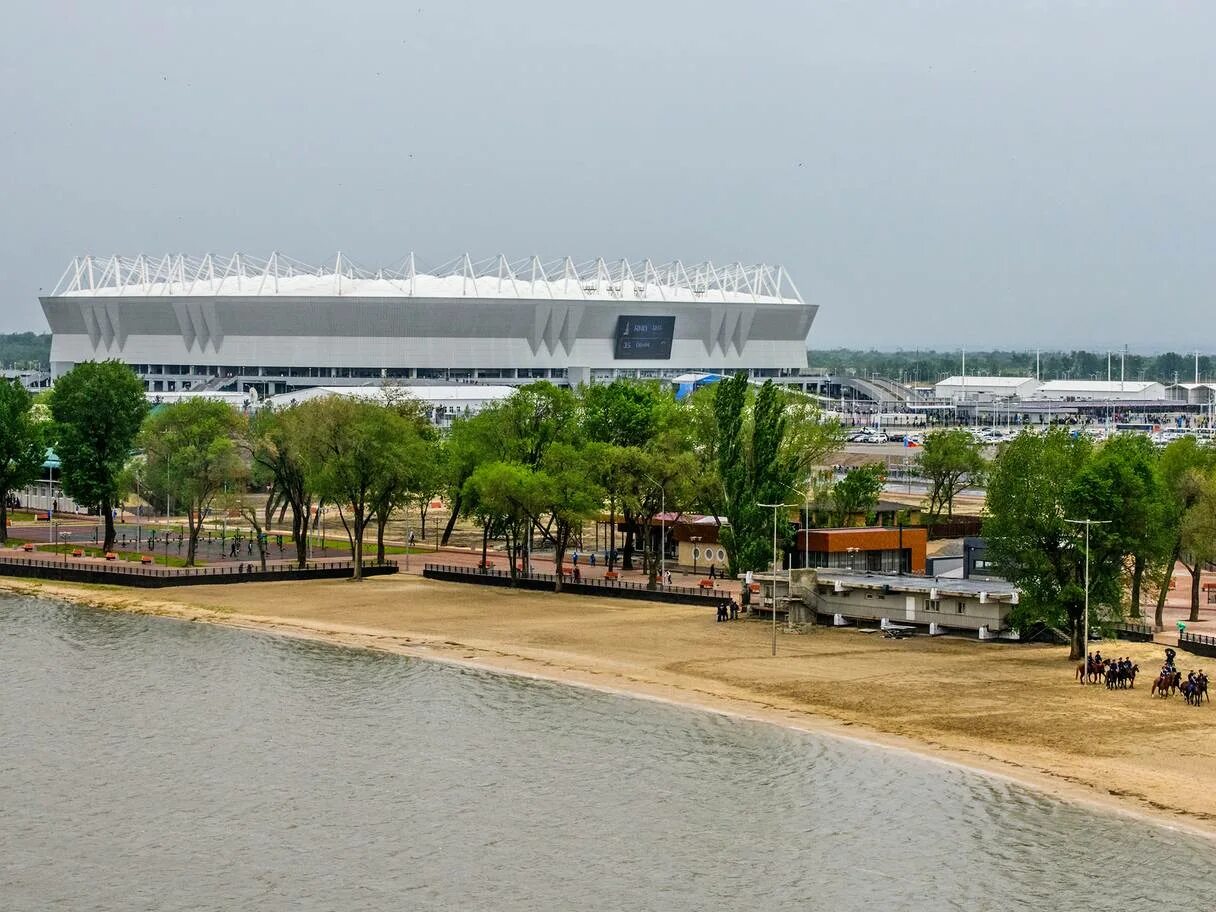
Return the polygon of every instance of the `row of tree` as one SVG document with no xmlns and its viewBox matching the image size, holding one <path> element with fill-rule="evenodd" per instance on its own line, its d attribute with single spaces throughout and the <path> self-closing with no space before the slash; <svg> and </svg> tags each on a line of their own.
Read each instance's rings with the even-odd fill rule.
<svg viewBox="0 0 1216 912">
<path fill-rule="evenodd" d="M 650 532 L 660 511 L 677 514 L 693 510 L 729 520 L 721 532 L 732 571 L 764 567 L 771 551 L 766 503 L 801 502 L 811 472 L 842 440 L 838 425 L 823 421 L 812 399 L 770 384 L 755 389 L 743 376 L 727 379 L 679 404 L 667 385 L 622 381 L 573 391 L 542 382 L 522 387 L 505 401 L 456 421 L 449 434 L 441 438 L 406 388 L 383 388 L 375 399 L 322 396 L 285 409 L 240 414 L 221 403 L 195 398 L 149 410 L 141 383 L 126 365 L 111 361 L 83 363 L 56 380 L 41 417 L 28 393 L 7 382 L 0 391 L 0 487 L 6 494 L 34 480 L 49 446 L 60 456 L 62 490 L 79 503 L 96 506 L 104 520 L 104 548 L 115 544 L 114 509 L 128 492 L 186 517 L 186 564 L 193 565 L 203 523 L 219 509 L 240 510 L 261 543 L 263 530 L 289 518 L 298 562 L 308 560 L 309 534 L 320 506 L 335 506 L 348 535 L 359 575 L 365 535 L 375 527 L 378 559 L 384 557 L 384 532 L 391 516 L 413 505 L 424 519 L 433 497 L 442 493 L 451 509 L 444 541 L 461 515 L 481 526 L 484 562 L 491 541 L 503 540 L 512 574 L 526 569 L 534 540 L 553 550 L 559 567 L 581 524 L 607 509 L 615 555 L 618 520 L 624 531 L 620 552 L 623 569 L 632 569 L 638 551 L 654 583 L 659 542 Z"/>
<path fill-rule="evenodd" d="M 1186 436 L 1160 450 L 1142 435 L 1118 435 L 1101 444 L 1057 428 L 1042 435 L 1023 433 L 1001 449 L 989 473 L 984 531 L 990 559 L 1022 592 L 1013 622 L 1024 626 L 1038 622 L 1068 629 L 1074 658 L 1084 655 L 1083 615 L 1085 602 L 1086 527 L 1077 521 L 1092 520 L 1088 530 L 1089 590 L 1091 606 L 1107 618 L 1140 617 L 1143 594 L 1154 591 L 1156 603 L 1155 625 L 1159 628 L 1174 566 L 1180 559 L 1191 572 L 1191 621 L 1198 620 L 1201 570 L 1216 559 L 1216 451 Z"/>
</svg>

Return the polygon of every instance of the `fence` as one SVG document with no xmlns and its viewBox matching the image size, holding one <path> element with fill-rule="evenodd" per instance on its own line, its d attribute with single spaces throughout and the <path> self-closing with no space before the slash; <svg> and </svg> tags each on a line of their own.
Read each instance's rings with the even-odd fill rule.
<svg viewBox="0 0 1216 912">
<path fill-rule="evenodd" d="M 1139 642 L 1152 642 L 1155 638 L 1155 628 L 1151 625 L 1144 624 L 1127 621 L 1122 621 L 1114 625 L 1114 633 L 1118 639 Z"/>
<path fill-rule="evenodd" d="M 0 561 L 0 575 L 70 582 L 95 583 L 143 588 L 156 588 L 184 585 L 205 585 L 350 577 L 355 564 L 351 560 L 308 564 L 304 569 L 292 564 L 270 565 L 263 571 L 256 563 L 190 568 L 170 568 L 151 566 L 134 566 L 117 563 L 84 565 L 68 561 L 13 557 L 2 557 Z M 398 573 L 396 562 L 364 561 L 362 574 L 370 576 Z"/>
<path fill-rule="evenodd" d="M 1181 632 L 1178 639 L 1178 647 L 1189 652 L 1209 657 L 1216 658 L 1216 636 Z"/>
<path fill-rule="evenodd" d="M 637 583 L 598 579 L 582 579 L 576 583 L 570 575 L 562 576 L 562 592 L 581 595 L 595 595 L 608 597 L 660 601 L 669 603 L 709 605 L 732 599 L 732 594 L 723 590 L 706 590 L 690 587 L 663 587 L 652 589 Z M 557 575 L 541 573 L 519 574 L 513 582 L 509 571 L 485 570 L 463 566 L 426 563 L 422 572 L 426 578 L 501 587 L 513 587 L 533 591 L 554 591 Z"/>
</svg>

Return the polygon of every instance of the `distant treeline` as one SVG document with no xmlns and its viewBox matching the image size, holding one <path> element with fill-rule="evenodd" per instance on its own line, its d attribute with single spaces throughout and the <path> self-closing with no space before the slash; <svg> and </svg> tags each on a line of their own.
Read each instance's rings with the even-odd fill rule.
<svg viewBox="0 0 1216 912">
<path fill-rule="evenodd" d="M 22 369 L 49 368 L 50 356 L 51 334 L 23 333 L 0 334 L 0 367 L 7 369 L 12 368 Z"/>
<path fill-rule="evenodd" d="M 834 349 L 808 352 L 808 363 L 811 367 L 826 369 L 838 374 L 861 375 L 874 374 L 912 384 L 931 384 L 949 376 L 961 374 L 962 358 L 960 351 L 909 350 L 892 352 Z M 1068 352 L 1039 352 L 1039 378 L 1044 380 L 1063 379 L 1107 379 L 1108 353 L 1075 350 Z M 1154 380 L 1166 383 L 1194 381 L 1195 375 L 1195 355 L 1169 352 L 1155 355 L 1126 354 L 1125 377 L 1129 380 Z M 1036 355 L 1034 351 L 992 351 L 966 352 L 966 370 L 968 375 L 1036 376 Z M 1199 370 L 1201 379 L 1210 380 L 1216 377 L 1216 357 L 1200 355 Z M 1110 354 L 1111 377 L 1119 380 L 1121 352 Z"/>
</svg>

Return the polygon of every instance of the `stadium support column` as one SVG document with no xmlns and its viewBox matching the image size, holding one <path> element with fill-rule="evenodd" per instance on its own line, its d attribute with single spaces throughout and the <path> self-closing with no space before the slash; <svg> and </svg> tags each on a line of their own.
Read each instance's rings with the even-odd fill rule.
<svg viewBox="0 0 1216 912">
<path fill-rule="evenodd" d="M 590 371 L 589 367 L 583 366 L 569 366 L 567 369 L 567 379 L 571 388 L 576 388 L 581 385 L 589 385 L 590 381 Z"/>
</svg>

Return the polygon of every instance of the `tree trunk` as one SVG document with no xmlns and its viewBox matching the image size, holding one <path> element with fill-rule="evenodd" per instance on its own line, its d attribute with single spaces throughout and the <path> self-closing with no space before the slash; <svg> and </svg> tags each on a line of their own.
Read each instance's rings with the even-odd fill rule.
<svg viewBox="0 0 1216 912">
<path fill-rule="evenodd" d="M 388 513 L 386 510 L 383 515 L 378 513 L 376 518 L 377 528 L 377 562 L 383 564 L 386 558 L 384 537 L 385 530 L 388 520 Z"/>
<path fill-rule="evenodd" d="M 7 505 L 7 491 L 0 491 L 0 544 L 7 542 L 7 528 L 8 524 Z"/>
<path fill-rule="evenodd" d="M 489 521 L 483 524 L 482 547 L 482 555 L 481 568 L 483 571 L 487 570 L 487 560 L 489 533 Z"/>
<path fill-rule="evenodd" d="M 634 519 L 630 510 L 624 511 L 625 527 L 622 558 L 621 566 L 622 570 L 633 570 Z"/>
<path fill-rule="evenodd" d="M 1190 611 L 1187 622 L 1194 623 L 1199 621 L 1200 592 L 1201 584 L 1202 562 L 1196 562 L 1194 566 L 1186 565 L 1192 577 L 1191 588 Z"/>
<path fill-rule="evenodd" d="M 302 569 L 306 567 L 309 555 L 310 511 L 310 505 L 305 504 L 298 506 L 293 505 L 293 534 L 295 538 L 297 566 Z"/>
<path fill-rule="evenodd" d="M 1075 615 L 1070 613 L 1071 639 L 1069 660 L 1080 660 L 1084 658 L 1087 652 L 1088 643 L 1086 633 L 1082 629 L 1085 623 L 1084 612 Z"/>
<path fill-rule="evenodd" d="M 616 534 L 616 509 L 615 494 L 610 499 L 610 523 L 609 556 L 605 563 L 609 570 L 615 570 Z"/>
<path fill-rule="evenodd" d="M 1159 631 L 1163 629 L 1163 612 L 1169 589 L 1169 585 L 1172 580 L 1173 572 L 1180 555 L 1181 544 L 1178 540 L 1173 549 L 1158 594 L 1155 615 L 1155 628 Z"/>
<path fill-rule="evenodd" d="M 559 527 L 558 533 L 555 539 L 555 578 L 554 591 L 558 593 L 562 592 L 563 576 L 563 568 L 564 556 L 567 544 L 568 534 Z"/>
<path fill-rule="evenodd" d="M 100 509 L 104 515 L 104 539 L 102 547 L 104 553 L 109 552 L 113 550 L 116 537 L 111 504 L 107 501 L 103 501 L 100 505 Z M 166 527 L 166 542 L 167 540 L 168 530 Z"/>
<path fill-rule="evenodd" d="M 1142 583 L 1145 567 L 1145 561 L 1143 555 L 1137 554 L 1133 558 L 1133 568 L 1131 580 L 1131 590 L 1130 597 L 1131 601 L 1129 613 L 1131 618 L 1141 618 L 1141 599 Z"/>
<path fill-rule="evenodd" d="M 353 524 L 352 549 L 353 561 L 352 580 L 359 581 L 363 580 L 363 569 L 362 565 L 363 553 L 363 534 L 365 527 L 362 509 L 356 507 L 353 512 Z"/>
<path fill-rule="evenodd" d="M 420 500 L 419 504 L 420 524 L 420 536 L 424 541 L 426 538 L 426 520 L 429 508 L 429 499 L 424 501 Z"/>
<path fill-rule="evenodd" d="M 195 566 L 195 559 L 198 537 L 201 526 L 201 513 L 197 514 L 191 506 L 187 511 L 188 541 L 185 565 L 189 567 Z M 199 520 L 196 525 L 196 515 Z"/>
<path fill-rule="evenodd" d="M 460 511 L 461 503 L 461 497 L 459 492 L 454 498 L 450 508 L 451 512 L 445 527 L 440 544 L 446 546 L 449 541 Z"/>
</svg>

